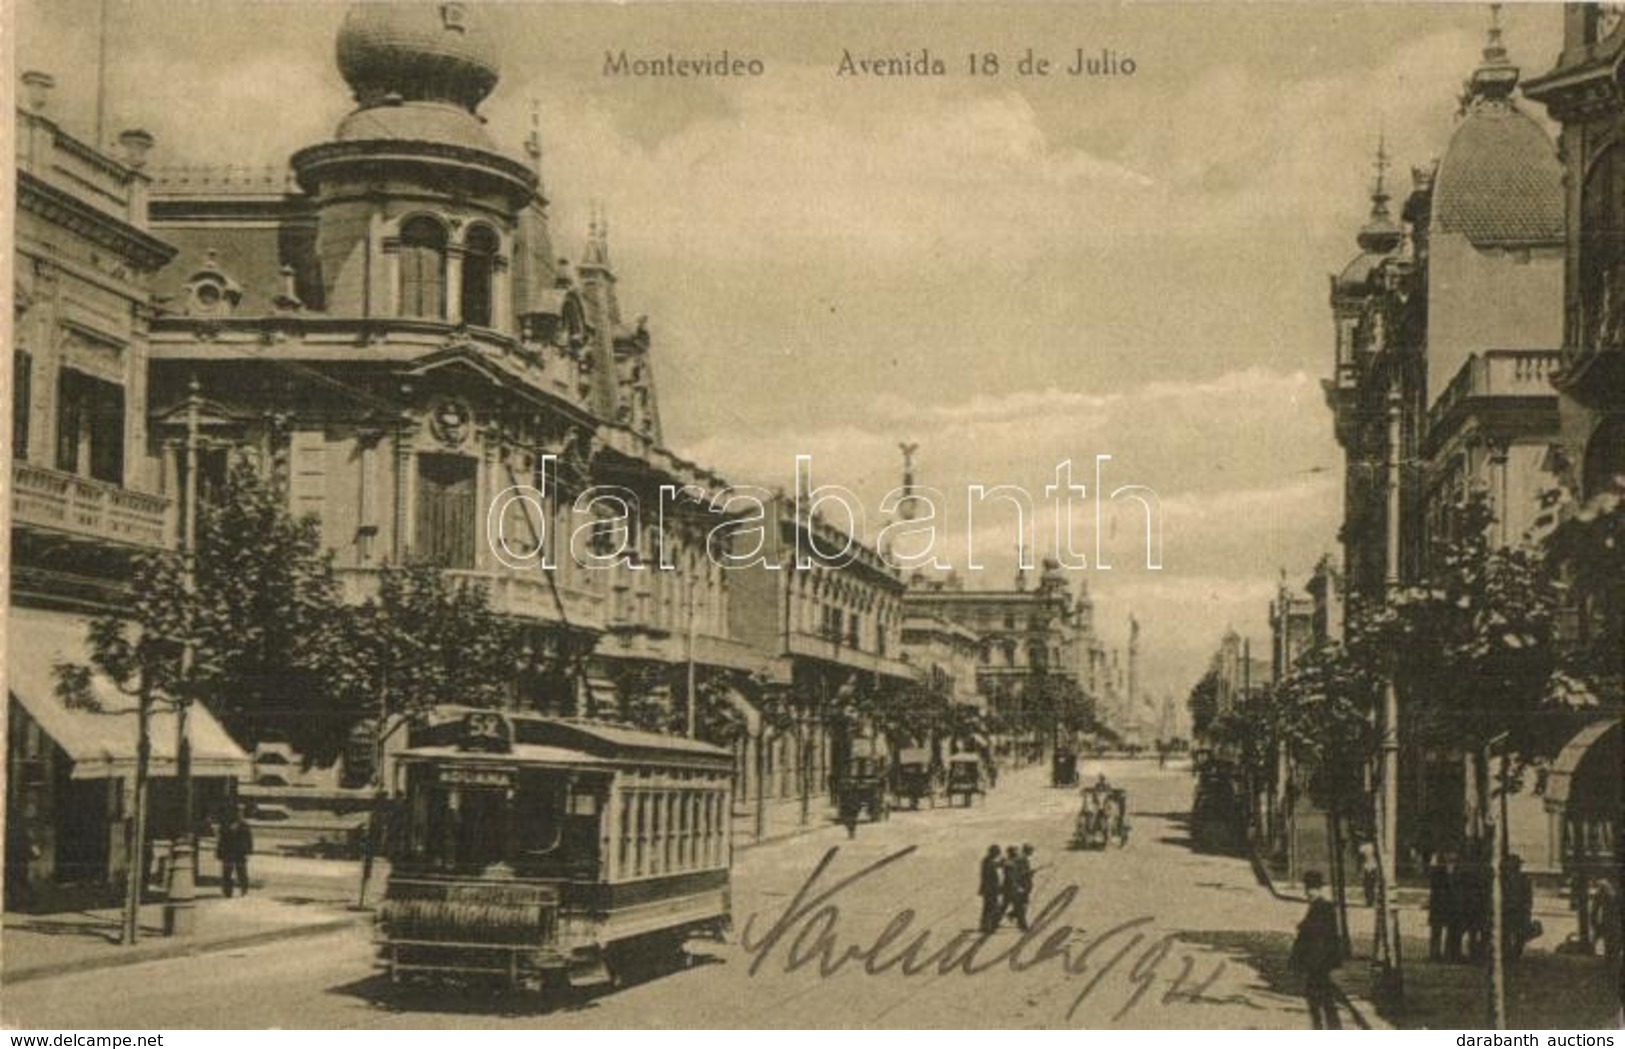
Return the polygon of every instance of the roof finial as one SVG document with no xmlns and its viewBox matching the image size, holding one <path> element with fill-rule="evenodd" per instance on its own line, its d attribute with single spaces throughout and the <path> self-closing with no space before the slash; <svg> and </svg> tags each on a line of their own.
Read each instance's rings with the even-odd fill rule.
<svg viewBox="0 0 1625 1049">
<path fill-rule="evenodd" d="M 540 125 L 539 99 L 531 98 L 530 131 L 524 143 L 525 152 L 530 159 L 536 182 L 536 195 L 545 203 L 546 199 L 542 163 L 543 152 Z"/>
<path fill-rule="evenodd" d="M 1386 136 L 1384 130 L 1379 132 L 1379 142 L 1373 164 L 1376 174 L 1371 195 L 1372 205 L 1369 220 L 1359 233 L 1357 241 L 1363 251 L 1380 254 L 1392 252 L 1401 242 L 1403 231 L 1392 219 L 1388 205 L 1391 198 L 1386 188 L 1386 174 L 1392 162 L 1386 148 Z"/>
<path fill-rule="evenodd" d="M 1391 159 L 1386 150 L 1386 140 L 1385 129 L 1379 131 L 1379 141 L 1373 165 L 1376 175 L 1372 196 L 1374 204 L 1380 205 L 1381 211 L 1386 215 L 1386 203 L 1390 198 L 1385 187 L 1386 174 L 1391 165 Z M 1377 213 L 1378 208 L 1374 208 L 1373 215 Z"/>
<path fill-rule="evenodd" d="M 1492 2 L 1489 6 L 1491 21 L 1483 54 L 1487 63 L 1496 64 L 1504 64 L 1507 59 L 1507 53 L 1502 41 L 1502 29 L 1500 20 L 1502 4 Z"/>
<path fill-rule="evenodd" d="M 1503 100 L 1509 96 L 1518 83 L 1520 71 L 1510 60 L 1502 39 L 1501 4 L 1493 3 L 1489 5 L 1491 18 L 1482 55 L 1483 62 L 1473 73 L 1468 83 L 1462 106 L 1463 111 L 1480 99 Z"/>
</svg>

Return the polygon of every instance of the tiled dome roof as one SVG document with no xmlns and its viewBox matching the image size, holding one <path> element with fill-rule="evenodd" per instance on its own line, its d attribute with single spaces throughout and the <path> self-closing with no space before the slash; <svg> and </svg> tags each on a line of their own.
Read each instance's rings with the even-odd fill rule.
<svg viewBox="0 0 1625 1049">
<path fill-rule="evenodd" d="M 1509 102 L 1475 105 L 1457 129 L 1440 166 L 1434 190 L 1432 228 L 1437 233 L 1462 233 L 1479 248 L 1562 241 L 1566 233 L 1561 167 L 1550 139 L 1539 125 Z"/>
<path fill-rule="evenodd" d="M 476 20 L 458 3 L 437 4 L 363 3 L 354 5 L 346 15 L 337 38 L 337 66 L 359 101 L 366 106 L 393 94 L 401 99 L 452 102 L 472 112 L 495 86 L 499 75 L 494 41 L 481 30 Z"/>
<path fill-rule="evenodd" d="M 1373 273 L 1389 255 L 1384 253 L 1372 252 L 1363 252 L 1351 261 L 1336 278 L 1336 289 L 1341 292 L 1347 291 L 1356 292 L 1364 290 L 1367 286 Z"/>
</svg>

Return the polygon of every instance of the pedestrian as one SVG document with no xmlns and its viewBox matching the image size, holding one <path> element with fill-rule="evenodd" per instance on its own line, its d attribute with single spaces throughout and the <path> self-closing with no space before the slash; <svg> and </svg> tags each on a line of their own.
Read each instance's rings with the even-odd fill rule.
<svg viewBox="0 0 1625 1049">
<path fill-rule="evenodd" d="M 1012 917 L 1021 931 L 1027 931 L 1027 908 L 1031 896 L 1033 880 L 1032 856 L 1034 847 L 1026 844 L 1020 852 L 1013 846 L 1008 848 L 1005 860 L 1005 897 L 1008 915 Z"/>
<path fill-rule="evenodd" d="M 1362 841 L 1359 847 L 1359 859 L 1365 905 L 1370 908 L 1375 906 L 1379 872 L 1379 868 L 1376 847 L 1373 841 L 1368 838 Z"/>
<path fill-rule="evenodd" d="M 1319 871 L 1307 871 L 1304 876 L 1304 886 L 1309 899 L 1309 907 L 1300 924 L 1288 963 L 1289 969 L 1301 975 L 1304 981 L 1304 993 L 1314 1029 L 1341 1029 L 1335 1000 L 1338 993 L 1331 974 L 1341 963 L 1342 951 L 1335 908 L 1323 893 L 1324 879 Z"/>
<path fill-rule="evenodd" d="M 246 896 L 249 890 L 248 859 L 253 850 L 252 831 L 237 809 L 233 808 L 221 827 L 217 839 L 216 853 L 221 863 L 223 893 L 228 898 L 232 896 L 234 884 L 241 883 L 241 895 Z"/>
<path fill-rule="evenodd" d="M 1514 854 L 1507 856 L 1503 869 L 1503 929 L 1506 957 L 1513 962 L 1520 960 L 1526 942 L 1537 935 L 1536 924 L 1533 919 L 1533 895 L 1530 877 L 1523 870 L 1521 857 Z"/>
<path fill-rule="evenodd" d="M 849 840 L 855 838 L 856 829 L 860 810 L 860 802 L 851 791 L 842 791 L 839 803 L 839 820 L 847 828 Z"/>
<path fill-rule="evenodd" d="M 1486 932 L 1489 924 L 1491 899 L 1488 866 L 1482 857 L 1481 850 L 1475 847 L 1468 854 L 1467 860 L 1458 867 L 1456 877 L 1458 888 L 1456 896 L 1460 912 L 1460 924 L 1466 940 L 1465 950 L 1458 948 L 1456 960 L 1482 961 L 1486 956 L 1488 946 Z"/>
<path fill-rule="evenodd" d="M 1428 920 L 1429 926 L 1429 959 L 1436 962 L 1443 960 L 1449 929 L 1453 922 L 1451 915 L 1454 889 L 1448 864 L 1448 858 L 1444 853 L 1434 852 L 1429 872 Z"/>
<path fill-rule="evenodd" d="M 1002 884 L 1002 865 L 1000 847 L 996 845 L 990 845 L 981 863 L 979 893 L 982 900 L 982 910 L 980 928 L 984 935 L 992 933 L 998 928 L 1003 909 Z"/>
</svg>

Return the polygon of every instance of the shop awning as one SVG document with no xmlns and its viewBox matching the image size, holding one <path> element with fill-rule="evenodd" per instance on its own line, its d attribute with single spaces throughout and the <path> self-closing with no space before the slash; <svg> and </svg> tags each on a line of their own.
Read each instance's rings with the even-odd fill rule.
<svg viewBox="0 0 1625 1049">
<path fill-rule="evenodd" d="M 7 610 L 6 676 L 9 693 L 69 757 L 73 779 L 97 779 L 131 775 L 135 768 L 138 725 L 136 700 L 99 675 L 92 678 L 91 688 L 100 710 L 69 708 L 57 694 L 56 664 L 88 665 L 87 620 L 80 616 L 14 607 Z M 251 760 L 202 705 L 192 706 L 189 721 L 194 776 L 251 778 Z M 151 723 L 150 776 L 167 777 L 175 775 L 176 715 L 166 704 L 155 703 Z"/>
</svg>

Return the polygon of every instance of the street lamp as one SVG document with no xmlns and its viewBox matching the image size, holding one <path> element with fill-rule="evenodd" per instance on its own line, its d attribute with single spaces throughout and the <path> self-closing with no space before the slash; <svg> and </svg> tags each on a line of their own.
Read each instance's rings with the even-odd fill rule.
<svg viewBox="0 0 1625 1049">
<path fill-rule="evenodd" d="M 180 673 L 175 696 L 176 718 L 176 777 L 180 795 L 180 826 L 172 844 L 164 913 L 164 931 L 167 936 L 189 936 L 195 929 L 196 851 L 189 708 L 194 700 L 191 677 L 195 660 L 196 527 L 197 519 L 199 430 L 201 400 L 199 383 L 195 376 L 190 379 L 186 407 L 185 476 L 181 553 L 183 589 L 187 607 L 181 653 Z"/>
</svg>

